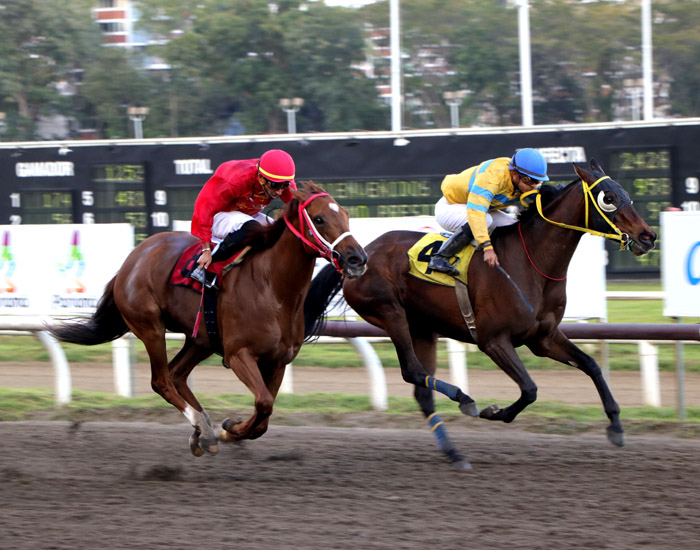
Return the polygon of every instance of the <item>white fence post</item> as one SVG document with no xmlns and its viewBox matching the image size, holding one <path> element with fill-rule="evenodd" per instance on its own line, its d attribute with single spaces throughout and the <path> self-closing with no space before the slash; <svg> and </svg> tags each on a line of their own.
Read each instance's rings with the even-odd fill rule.
<svg viewBox="0 0 700 550">
<path fill-rule="evenodd" d="M 655 407 L 661 407 L 661 402 L 658 364 L 658 347 L 646 341 L 640 341 L 638 345 L 640 361 L 640 365 L 643 395 L 645 404 Z"/>
<path fill-rule="evenodd" d="M 357 337 L 359 338 L 347 338 L 348 341 L 362 357 L 366 369 L 369 375 L 370 381 L 370 392 L 372 407 L 377 410 L 386 410 L 388 407 L 388 402 L 386 380 L 382 365 L 376 352 L 366 339 Z"/>
<path fill-rule="evenodd" d="M 125 397 L 133 397 L 132 369 L 130 359 L 130 343 L 128 337 L 124 336 L 112 342 L 112 347 L 113 369 L 115 387 L 117 395 Z"/>
<path fill-rule="evenodd" d="M 48 351 L 54 368 L 56 403 L 59 405 L 69 403 L 72 398 L 71 377 L 69 365 L 62 349 L 58 343 L 48 332 L 42 331 L 36 331 L 36 336 L 42 344 Z"/>
<path fill-rule="evenodd" d="M 469 394 L 467 371 L 466 348 L 466 344 L 451 339 L 447 339 L 447 346 L 448 360 L 450 372 L 451 382 L 462 390 L 465 394 Z"/>
<path fill-rule="evenodd" d="M 279 389 L 279 393 L 293 394 L 293 367 L 292 362 L 286 365 L 284 376 Z"/>
</svg>

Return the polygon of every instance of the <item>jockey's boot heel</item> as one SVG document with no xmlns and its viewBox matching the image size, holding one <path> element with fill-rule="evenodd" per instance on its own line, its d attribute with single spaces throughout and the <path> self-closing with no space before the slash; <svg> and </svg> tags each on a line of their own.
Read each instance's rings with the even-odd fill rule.
<svg viewBox="0 0 700 550">
<path fill-rule="evenodd" d="M 459 270 L 449 262 L 449 259 L 463 249 L 473 238 L 473 234 L 467 223 L 456 231 L 448 238 L 437 252 L 432 255 L 428 265 L 429 269 L 453 276 L 459 276 Z"/>
</svg>

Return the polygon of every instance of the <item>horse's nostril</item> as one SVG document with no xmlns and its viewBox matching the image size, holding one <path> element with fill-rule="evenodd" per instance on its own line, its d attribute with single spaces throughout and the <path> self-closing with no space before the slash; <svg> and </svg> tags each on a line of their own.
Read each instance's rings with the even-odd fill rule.
<svg viewBox="0 0 700 550">
<path fill-rule="evenodd" d="M 655 233 L 647 232 L 643 232 L 641 236 L 641 240 L 650 244 L 654 243 L 656 239 L 656 235 Z"/>
</svg>

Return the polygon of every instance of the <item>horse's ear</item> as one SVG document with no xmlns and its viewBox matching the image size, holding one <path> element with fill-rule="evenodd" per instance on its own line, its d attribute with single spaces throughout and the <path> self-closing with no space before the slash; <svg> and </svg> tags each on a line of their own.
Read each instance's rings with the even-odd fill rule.
<svg viewBox="0 0 700 550">
<path fill-rule="evenodd" d="M 592 171 L 602 173 L 600 174 L 605 174 L 605 173 L 602 167 L 595 158 L 591 158 L 590 162 L 590 166 Z"/>
<path fill-rule="evenodd" d="M 592 175 L 589 171 L 582 167 L 581 167 L 575 163 L 572 163 L 575 171 L 579 177 L 582 181 L 589 181 L 587 182 L 593 181 L 593 179 Z"/>
<path fill-rule="evenodd" d="M 304 181 L 297 181 L 297 190 L 302 193 L 306 195 L 310 195 L 316 193 L 324 192 L 323 189 L 314 182 L 310 180 L 306 180 Z"/>
</svg>

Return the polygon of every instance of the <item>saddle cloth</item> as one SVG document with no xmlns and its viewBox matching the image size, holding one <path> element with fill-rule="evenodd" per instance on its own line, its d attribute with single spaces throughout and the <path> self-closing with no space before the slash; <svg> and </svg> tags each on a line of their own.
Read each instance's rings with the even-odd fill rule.
<svg viewBox="0 0 700 550">
<path fill-rule="evenodd" d="M 449 238 L 440 233 L 429 233 L 424 236 L 408 250 L 408 254 L 410 268 L 408 273 L 413 276 L 433 283 L 451 287 L 455 287 L 455 278 L 449 275 L 428 269 L 428 264 L 432 255 L 439 250 L 442 244 Z M 456 265 L 460 272 L 457 278 L 466 284 L 467 282 L 467 269 L 476 248 L 470 243 L 467 247 L 460 252 Z"/>
<path fill-rule="evenodd" d="M 196 261 L 201 254 L 201 244 L 198 242 L 185 249 L 177 261 L 170 275 L 169 283 L 174 285 L 189 287 L 200 293 L 202 289 L 202 284 L 194 279 L 190 278 L 190 273 L 196 266 Z M 246 247 L 227 260 L 219 262 L 212 263 L 206 271 L 215 273 L 219 282 L 224 274 L 228 272 L 232 267 L 241 263 L 249 247 Z"/>
</svg>

